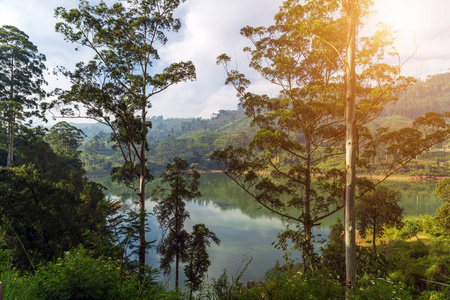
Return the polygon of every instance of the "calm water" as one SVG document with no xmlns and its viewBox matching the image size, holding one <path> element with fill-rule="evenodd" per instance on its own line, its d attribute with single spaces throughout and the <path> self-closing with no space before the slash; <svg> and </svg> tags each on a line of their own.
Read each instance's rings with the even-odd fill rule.
<svg viewBox="0 0 450 300">
<path fill-rule="evenodd" d="M 273 248 L 272 244 L 276 239 L 277 233 L 284 229 L 282 221 L 263 208 L 259 208 L 253 200 L 224 175 L 220 173 L 202 174 L 200 189 L 202 193 L 202 197 L 188 204 L 187 208 L 192 218 L 185 223 L 185 227 L 189 230 L 194 224 L 203 223 L 218 236 L 221 241 L 220 246 L 212 245 L 209 249 L 210 258 L 212 262 L 208 272 L 208 278 L 218 278 L 226 268 L 229 275 L 234 276 L 241 270 L 251 257 L 253 258 L 242 279 L 244 282 L 248 280 L 259 280 L 267 269 L 273 267 L 276 261 L 283 261 L 283 252 Z M 436 182 L 421 183 L 415 182 L 387 182 L 393 188 L 400 190 L 402 194 L 401 205 L 407 215 L 434 214 L 436 210 L 441 204 L 434 192 Z M 96 180 L 106 186 L 111 197 L 132 205 L 133 194 L 127 188 L 113 184 L 106 178 Z M 314 232 L 326 236 L 331 225 L 335 223 L 337 218 L 343 219 L 342 213 L 326 218 Z M 159 239 L 161 235 L 156 219 L 151 217 L 150 224 L 151 231 L 147 235 L 147 240 Z M 150 253 L 147 263 L 158 268 L 158 256 L 154 253 Z M 149 198 L 145 206 L 151 211 L 154 205 Z M 298 252 L 294 257 L 299 258 Z"/>
</svg>

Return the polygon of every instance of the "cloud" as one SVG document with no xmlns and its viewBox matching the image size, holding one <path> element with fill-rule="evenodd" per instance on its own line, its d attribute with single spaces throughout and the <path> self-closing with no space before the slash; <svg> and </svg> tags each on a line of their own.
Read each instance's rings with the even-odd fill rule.
<svg viewBox="0 0 450 300">
<path fill-rule="evenodd" d="M 223 1 L 201 0 L 192 0 L 184 3 L 181 7 L 178 15 L 181 19 L 183 26 L 179 33 L 169 35 L 170 42 L 159 51 L 162 59 L 162 63 L 169 64 L 173 62 L 192 60 L 197 69 L 197 78 L 196 82 L 183 85 L 184 93 L 174 87 L 154 99 L 154 111 L 158 114 L 177 116 L 183 115 L 208 118 L 215 112 L 221 109 L 237 109 L 238 100 L 232 87 L 224 87 L 226 75 L 222 67 L 216 65 L 216 57 L 225 52 L 232 57 L 233 61 L 241 71 L 252 79 L 256 76 L 248 67 L 248 56 L 242 52 L 243 47 L 251 45 L 248 41 L 240 35 L 240 29 L 247 25 L 255 26 L 270 25 L 282 1 L 266 0 L 253 0 L 239 1 L 235 0 Z M 180 106 L 173 106 L 169 111 L 165 106 L 161 106 L 160 102 L 176 103 Z M 184 107 L 180 111 L 179 107 Z"/>
<path fill-rule="evenodd" d="M 224 85 L 226 75 L 222 67 L 216 65 L 216 56 L 226 52 L 232 59 L 233 64 L 252 81 L 252 90 L 266 92 L 275 97 L 277 91 L 260 78 L 258 74 L 249 68 L 247 54 L 242 53 L 242 48 L 251 44 L 238 33 L 245 25 L 256 26 L 273 24 L 273 17 L 277 12 L 283 0 L 186 0 L 174 14 L 181 19 L 182 27 L 178 33 L 168 33 L 169 42 L 159 49 L 161 58 L 156 67 L 161 68 L 175 62 L 192 60 L 197 70 L 197 80 L 193 82 L 183 83 L 171 88 L 152 99 L 153 107 L 150 115 L 163 115 L 167 117 L 209 117 L 220 109 L 235 109 L 238 101 L 232 88 Z M 380 14 L 375 17 L 374 22 L 380 21 L 384 15 L 395 7 L 399 13 L 403 10 L 412 14 L 413 26 L 402 28 L 398 33 L 396 46 L 404 60 L 413 53 L 416 45 L 418 49 L 414 57 L 404 67 L 405 74 L 422 77 L 447 70 L 450 66 L 449 47 L 450 49 L 450 24 L 446 15 L 450 7 L 450 2 L 446 0 L 379 0 L 374 2 Z M 77 5 L 78 1 L 48 0 L 44 1 L 28 0 L 3 0 L 0 5 L 0 25 L 9 24 L 16 26 L 30 36 L 30 40 L 38 46 L 40 52 L 46 54 L 49 71 L 60 64 L 72 70 L 76 62 L 89 60 L 94 54 L 88 50 L 74 51 L 76 45 L 65 42 L 62 36 L 54 31 L 55 22 L 54 9 L 58 6 L 63 6 L 69 9 Z M 50 87 L 68 87 L 67 81 L 47 76 Z M 108 0 L 108 5 L 116 1 Z M 99 1 L 89 1 L 95 3 Z"/>
</svg>

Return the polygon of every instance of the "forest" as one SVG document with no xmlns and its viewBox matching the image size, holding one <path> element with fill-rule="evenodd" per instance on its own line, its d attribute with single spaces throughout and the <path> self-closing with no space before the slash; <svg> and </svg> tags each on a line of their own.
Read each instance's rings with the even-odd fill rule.
<svg viewBox="0 0 450 300">
<path fill-rule="evenodd" d="M 55 7 L 55 30 L 65 40 L 91 52 L 91 58 L 71 66 L 59 66 L 55 71 L 71 84 L 46 91 L 46 58 L 27 34 L 11 24 L 0 27 L 0 299 L 423 299 L 450 299 L 450 143 L 450 73 L 437 74 L 422 80 L 403 75 L 392 29 L 383 23 L 366 37 L 360 33 L 372 11 L 371 0 L 285 0 L 269 27 L 243 27 L 240 33 L 250 46 L 243 49 L 251 68 L 268 84 L 280 89 L 274 95 L 255 93 L 249 76 L 240 72 L 232 58 L 218 49 L 216 64 L 223 68 L 223 81 L 235 91 L 238 104 L 235 110 L 222 109 L 208 118 L 168 118 L 152 115 L 153 98 L 178 84 L 196 80 L 197 72 L 193 61 L 179 61 L 164 67 L 158 65 L 169 38 L 180 29 L 182 22 L 173 14 L 184 0 L 130 0 L 113 3 L 80 1 L 77 8 Z M 240 192 L 232 192 L 241 206 L 251 206 L 284 226 L 273 238 L 272 249 L 283 252 L 283 258 L 252 281 L 242 282 L 243 274 L 251 267 L 252 258 L 238 270 L 226 269 L 217 277 L 210 279 L 208 269 L 216 263 L 209 250 L 224 246 L 224 238 L 190 211 L 202 196 L 202 178 L 213 171 L 222 173 Z M 406 215 L 396 183 L 418 181 L 433 184 L 441 205 L 432 214 Z M 106 178 L 124 190 L 131 203 L 113 195 L 100 180 Z M 317 231 L 331 217 L 336 217 L 333 225 Z M 51 125 L 34 125 L 33 120 L 53 121 Z M 80 117 L 96 123 L 66 122 Z M 217 182 L 208 181 L 210 189 L 218 188 Z M 159 231 L 157 239 L 147 233 Z"/>
</svg>

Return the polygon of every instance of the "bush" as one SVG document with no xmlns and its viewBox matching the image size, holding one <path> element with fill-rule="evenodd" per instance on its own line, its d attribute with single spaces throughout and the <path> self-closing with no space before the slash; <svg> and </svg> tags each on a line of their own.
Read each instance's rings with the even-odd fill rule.
<svg viewBox="0 0 450 300">
<path fill-rule="evenodd" d="M 450 203 L 448 202 L 444 202 L 441 207 L 440 206 L 436 212 L 435 219 L 436 224 L 439 224 L 439 228 L 443 231 L 443 235 L 448 236 L 450 235 Z"/>
<path fill-rule="evenodd" d="M 274 268 L 268 271 L 262 284 L 246 291 L 243 295 L 242 299 L 281 299 L 285 300 L 294 299 L 343 299 L 344 295 L 344 288 L 339 281 L 331 278 L 327 273 L 320 271 L 309 271 L 302 273 L 296 268 L 289 270 L 285 270 L 276 265 Z"/>
<path fill-rule="evenodd" d="M 349 299 L 354 300 L 378 300 L 390 299 L 407 300 L 412 299 L 411 295 L 401 287 L 394 283 L 391 279 L 387 278 L 379 278 L 375 279 L 364 279 L 360 280 L 360 287 L 357 287 L 351 290 L 349 294 Z"/>
<path fill-rule="evenodd" d="M 30 285 L 30 280 L 25 277 L 21 277 L 17 271 L 11 269 L 12 257 L 11 250 L 6 250 L 0 249 L 0 281 L 3 285 L 3 299 L 32 299 L 33 291 L 33 286 Z"/>
<path fill-rule="evenodd" d="M 419 239 L 417 236 L 419 232 L 423 230 L 420 225 L 421 225 L 417 218 L 408 217 L 403 219 L 403 226 L 400 231 L 400 237 L 403 239 L 408 239 L 412 237 L 417 237 L 415 238 Z"/>
<path fill-rule="evenodd" d="M 357 265 L 357 273 L 361 276 L 367 276 L 386 277 L 392 265 L 387 256 L 383 253 L 374 251 L 372 248 L 368 248 L 357 246 L 356 252 L 358 264 Z"/>
<path fill-rule="evenodd" d="M 429 255 L 429 250 L 425 247 L 420 247 L 416 248 L 413 248 L 413 249 L 409 251 L 409 257 L 413 259 L 417 259 Z"/>
<path fill-rule="evenodd" d="M 117 261 L 103 258 L 95 259 L 87 255 L 84 248 L 78 247 L 53 263 L 42 267 L 37 271 L 33 279 L 37 289 L 36 294 L 39 299 L 134 299 L 141 298 L 150 299 L 151 293 L 157 291 L 144 281 L 139 281 L 136 274 L 125 276 L 120 269 Z M 152 283 L 152 280 L 148 280 L 147 283 Z"/>
<path fill-rule="evenodd" d="M 450 293 L 443 291 L 426 291 L 422 293 L 421 293 L 419 297 L 416 299 L 421 300 L 435 300 L 450 299 Z"/>
</svg>

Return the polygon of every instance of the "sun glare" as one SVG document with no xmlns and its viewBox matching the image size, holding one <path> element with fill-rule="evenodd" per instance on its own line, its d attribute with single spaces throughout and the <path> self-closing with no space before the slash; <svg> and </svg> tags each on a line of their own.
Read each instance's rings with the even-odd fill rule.
<svg viewBox="0 0 450 300">
<path fill-rule="evenodd" d="M 419 11 L 419 7 L 417 1 L 413 0 L 393 0 L 389 1 L 380 1 L 382 2 L 381 6 L 377 9 L 380 20 L 385 23 L 392 25 L 394 30 L 399 31 L 415 31 L 418 25 L 418 21 L 420 17 Z"/>
</svg>

